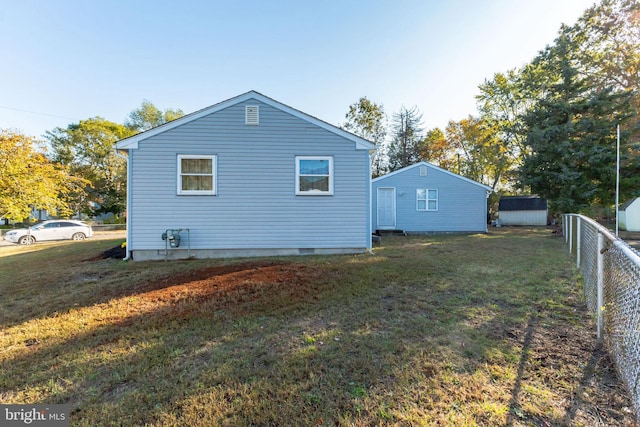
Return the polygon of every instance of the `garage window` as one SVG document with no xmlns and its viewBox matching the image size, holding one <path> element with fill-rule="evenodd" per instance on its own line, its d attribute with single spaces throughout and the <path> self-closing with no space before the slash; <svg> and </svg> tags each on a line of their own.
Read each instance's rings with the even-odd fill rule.
<svg viewBox="0 0 640 427">
<path fill-rule="evenodd" d="M 416 189 L 417 211 L 438 211 L 438 189 Z"/>
</svg>

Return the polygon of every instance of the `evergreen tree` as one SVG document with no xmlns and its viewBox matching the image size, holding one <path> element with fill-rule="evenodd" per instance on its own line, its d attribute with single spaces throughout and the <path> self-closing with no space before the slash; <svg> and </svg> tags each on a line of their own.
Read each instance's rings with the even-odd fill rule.
<svg viewBox="0 0 640 427">
<path fill-rule="evenodd" d="M 629 105 L 627 92 L 616 93 L 609 89 L 595 88 L 579 75 L 574 56 L 575 48 L 567 31 L 563 29 L 555 45 L 546 49 L 530 66 L 528 83 L 541 89 L 542 96 L 524 120 L 528 128 L 526 144 L 530 151 L 525 157 L 520 173 L 521 184 L 530 188 L 532 192 L 549 199 L 555 212 L 577 212 L 593 204 L 611 205 L 614 199 L 615 185 L 615 124 L 627 116 Z"/>
</svg>

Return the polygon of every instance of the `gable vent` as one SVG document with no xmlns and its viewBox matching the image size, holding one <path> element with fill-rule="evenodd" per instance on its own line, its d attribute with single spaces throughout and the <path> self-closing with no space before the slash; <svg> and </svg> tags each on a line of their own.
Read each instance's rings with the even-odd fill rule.
<svg viewBox="0 0 640 427">
<path fill-rule="evenodd" d="M 427 176 L 427 167 L 425 166 L 420 166 L 420 176 Z"/>
<path fill-rule="evenodd" d="M 245 106 L 245 124 L 248 125 L 258 125 L 259 123 L 259 106 Z"/>
</svg>

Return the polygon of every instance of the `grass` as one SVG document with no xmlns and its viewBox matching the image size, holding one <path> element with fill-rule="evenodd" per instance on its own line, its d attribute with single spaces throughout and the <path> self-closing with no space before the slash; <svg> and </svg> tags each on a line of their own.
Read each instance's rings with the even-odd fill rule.
<svg viewBox="0 0 640 427">
<path fill-rule="evenodd" d="M 0 248 L 0 403 L 72 403 L 71 425 L 345 425 L 624 425 L 630 422 L 629 403 L 605 353 L 596 347 L 591 319 L 585 314 L 578 277 L 563 240 L 545 229 L 500 229 L 485 235 L 455 235 L 385 238 L 373 255 L 157 262 L 87 261 L 120 241 L 87 241 Z"/>
</svg>

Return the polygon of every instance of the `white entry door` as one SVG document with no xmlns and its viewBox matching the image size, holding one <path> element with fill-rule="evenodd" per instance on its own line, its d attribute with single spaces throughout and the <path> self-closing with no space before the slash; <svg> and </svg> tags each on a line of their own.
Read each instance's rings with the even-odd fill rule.
<svg viewBox="0 0 640 427">
<path fill-rule="evenodd" d="M 395 188 L 377 188 L 377 227 L 380 229 L 394 229 L 396 225 L 396 203 Z"/>
</svg>

